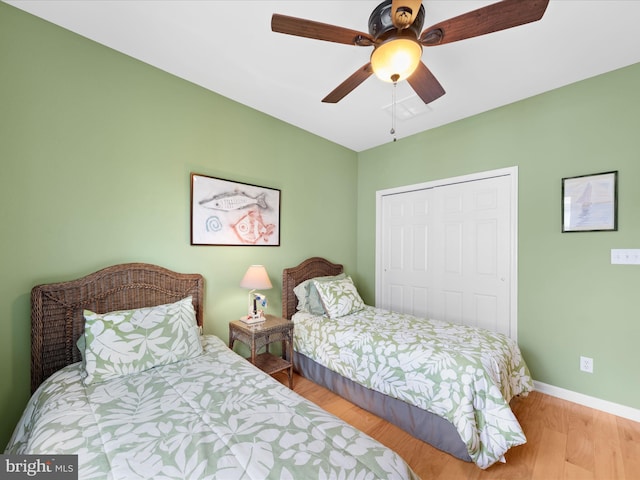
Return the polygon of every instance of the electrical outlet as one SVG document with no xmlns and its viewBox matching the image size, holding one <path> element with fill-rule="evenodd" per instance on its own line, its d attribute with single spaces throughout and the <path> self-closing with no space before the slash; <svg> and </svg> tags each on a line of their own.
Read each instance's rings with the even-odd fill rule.
<svg viewBox="0 0 640 480">
<path fill-rule="evenodd" d="M 594 363 L 593 359 L 589 357 L 581 356 L 580 359 L 580 370 L 584 372 L 591 373 L 593 373 L 593 369 Z"/>
</svg>

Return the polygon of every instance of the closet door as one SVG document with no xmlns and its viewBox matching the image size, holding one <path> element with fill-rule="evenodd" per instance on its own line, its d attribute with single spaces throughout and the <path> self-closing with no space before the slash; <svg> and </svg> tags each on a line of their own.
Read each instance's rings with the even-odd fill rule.
<svg viewBox="0 0 640 480">
<path fill-rule="evenodd" d="M 474 180 L 439 184 L 382 195 L 379 204 L 379 241 L 377 305 L 396 311 L 463 324 L 479 326 L 515 337 L 516 320 L 511 296 L 514 291 L 513 267 L 515 226 L 512 217 L 512 179 L 508 174 Z"/>
<path fill-rule="evenodd" d="M 385 196 L 382 204 L 384 225 L 382 230 L 383 240 L 383 260 L 384 269 L 382 297 L 378 302 L 379 306 L 390 310 L 422 316 L 429 315 L 434 293 L 432 287 L 434 275 L 431 271 L 431 263 L 430 252 L 432 207 L 431 203 L 432 189 L 422 189 L 393 195 Z"/>
<path fill-rule="evenodd" d="M 509 281 L 511 230 L 509 196 L 509 180 L 506 176 L 438 187 L 433 191 L 438 193 L 438 209 L 434 214 L 436 227 L 432 228 L 431 246 L 438 255 L 434 255 L 434 304 L 431 313 L 433 317 L 456 323 L 478 326 L 510 335 L 510 308 Z"/>
</svg>

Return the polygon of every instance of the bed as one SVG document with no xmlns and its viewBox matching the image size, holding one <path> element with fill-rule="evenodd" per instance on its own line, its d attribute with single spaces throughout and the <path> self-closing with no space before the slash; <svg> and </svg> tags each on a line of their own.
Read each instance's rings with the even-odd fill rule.
<svg viewBox="0 0 640 480">
<path fill-rule="evenodd" d="M 199 274 L 181 274 L 150 264 L 132 263 L 108 267 L 77 280 L 37 286 L 32 289 L 32 395 L 6 449 L 7 454 L 36 455 L 78 455 L 79 479 L 122 479 L 139 478 L 256 479 L 378 478 L 411 479 L 418 478 L 396 453 L 298 395 L 233 352 L 215 335 L 202 335 L 204 280 Z"/>
<path fill-rule="evenodd" d="M 300 374 L 346 398 L 356 404 L 402 428 L 414 436 L 462 460 L 472 461 L 483 469 L 503 460 L 508 448 L 526 443 L 526 438 L 508 403 L 516 395 L 524 395 L 533 390 L 533 382 L 516 343 L 506 336 L 484 330 L 400 314 L 364 305 L 351 279 L 343 271 L 343 266 L 319 257 L 314 257 L 283 271 L 283 316 L 294 321 L 295 368 Z"/>
</svg>

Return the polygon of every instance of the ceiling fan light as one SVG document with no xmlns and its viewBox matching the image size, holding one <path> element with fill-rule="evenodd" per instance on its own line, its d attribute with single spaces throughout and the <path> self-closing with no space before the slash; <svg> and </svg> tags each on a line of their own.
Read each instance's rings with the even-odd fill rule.
<svg viewBox="0 0 640 480">
<path fill-rule="evenodd" d="M 377 77 L 384 81 L 389 82 L 402 81 L 409 77 L 415 70 L 421 61 L 422 47 L 418 42 L 410 38 L 395 38 L 387 41 L 375 48 L 371 55 L 371 65 L 373 70 Z"/>
</svg>

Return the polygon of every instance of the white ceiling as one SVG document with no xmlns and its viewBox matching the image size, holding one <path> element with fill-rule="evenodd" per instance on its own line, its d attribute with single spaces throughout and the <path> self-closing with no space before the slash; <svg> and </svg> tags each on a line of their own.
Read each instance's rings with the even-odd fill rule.
<svg viewBox="0 0 640 480">
<path fill-rule="evenodd" d="M 371 47 L 356 47 L 274 33 L 270 30 L 271 14 L 278 13 L 328 23 L 366 32 L 370 13 L 379 4 L 378 0 L 339 1 L 335 0 L 198 0 L 194 1 L 148 0 L 4 0 L 9 4 L 189 81 L 353 150 L 360 151 L 392 141 L 390 107 L 393 87 L 372 76 L 337 104 L 322 104 L 321 99 L 357 69 L 369 61 Z M 446 45 L 424 48 L 423 60 L 448 93 L 425 107 L 405 81 L 397 86 L 398 114 L 395 137 L 402 138 L 640 61 L 640 0 L 552 0 L 541 21 L 500 32 Z M 424 0 L 426 27 L 448 18 L 496 2 L 475 0 Z"/>
</svg>

